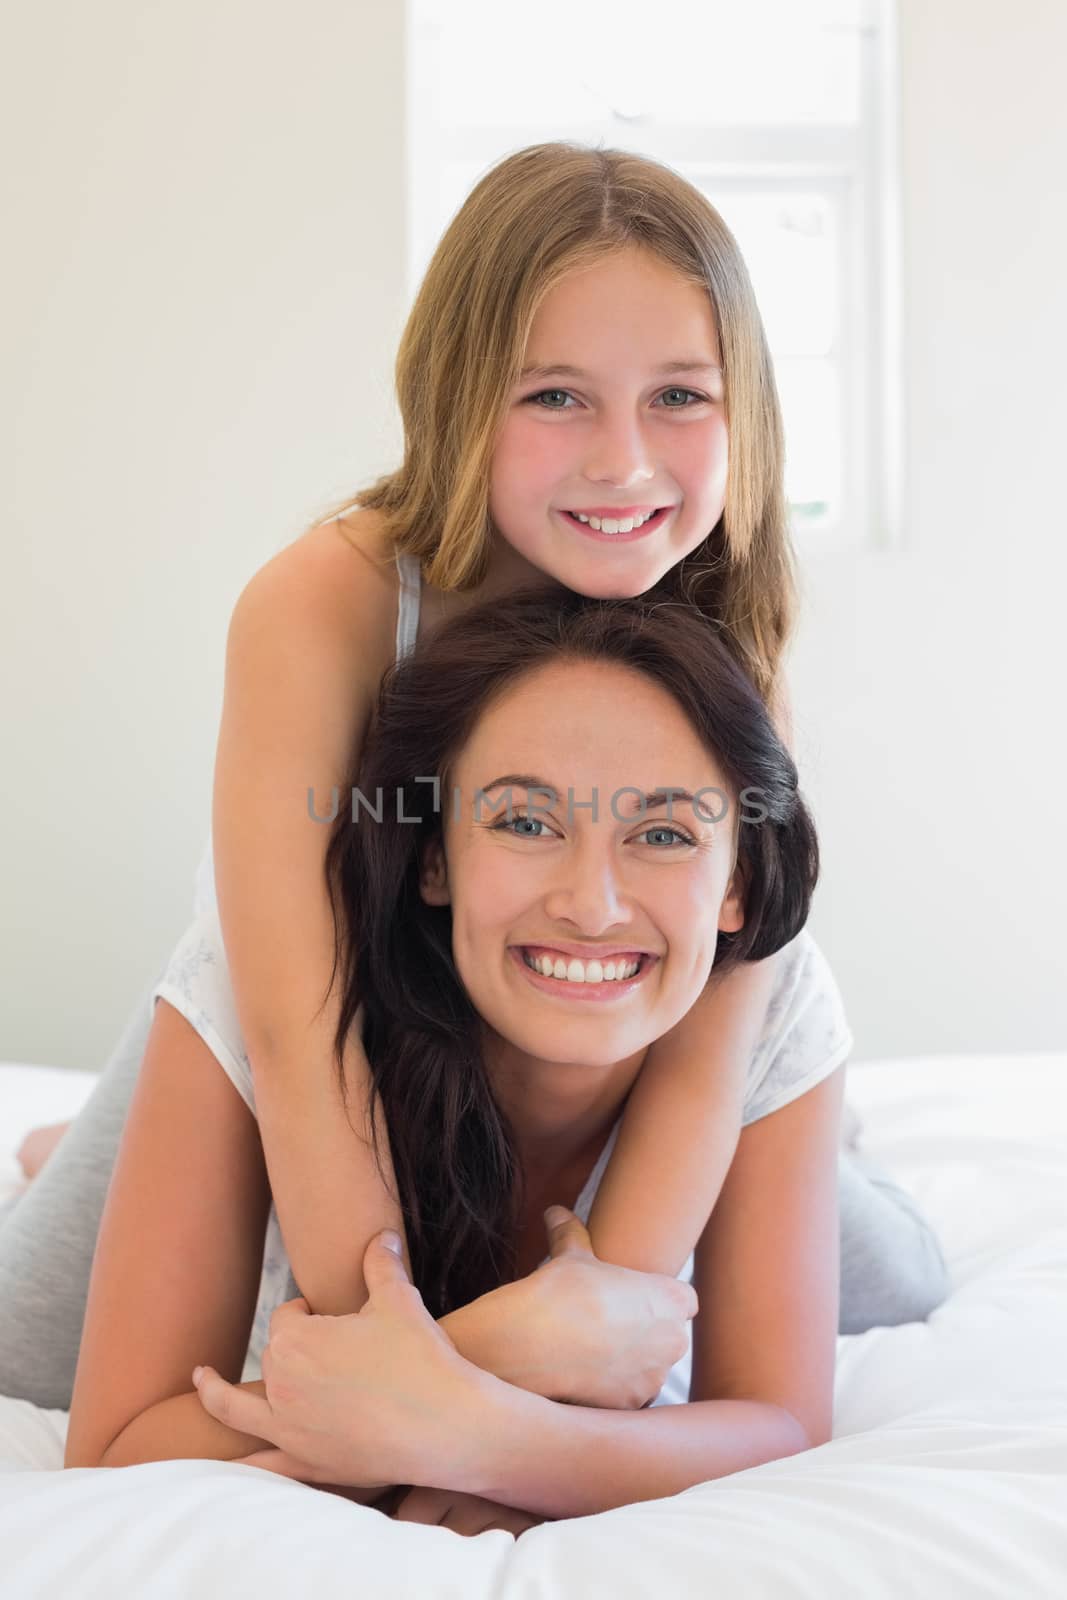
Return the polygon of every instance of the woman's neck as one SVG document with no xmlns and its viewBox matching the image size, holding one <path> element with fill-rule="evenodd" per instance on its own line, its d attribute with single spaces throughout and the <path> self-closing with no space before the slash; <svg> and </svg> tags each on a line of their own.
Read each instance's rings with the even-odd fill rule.
<svg viewBox="0 0 1067 1600">
<path fill-rule="evenodd" d="M 513 1130 L 527 1180 L 536 1183 L 573 1171 L 593 1145 L 599 1151 L 622 1111 L 648 1050 L 644 1049 L 620 1062 L 604 1066 L 546 1061 L 532 1057 L 494 1033 L 484 1044 L 484 1059 L 495 1097 Z"/>
</svg>

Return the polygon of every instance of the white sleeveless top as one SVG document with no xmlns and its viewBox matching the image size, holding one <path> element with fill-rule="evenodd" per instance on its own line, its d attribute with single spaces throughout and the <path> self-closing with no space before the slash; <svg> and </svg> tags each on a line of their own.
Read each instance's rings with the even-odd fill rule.
<svg viewBox="0 0 1067 1600">
<path fill-rule="evenodd" d="M 854 1043 L 840 994 L 828 964 L 806 928 L 780 952 L 777 974 L 760 1038 L 747 1072 L 742 1126 L 764 1117 L 808 1091 L 849 1058 Z M 237 1018 L 216 904 L 210 833 L 206 850 L 196 874 L 196 918 L 177 945 L 151 999 L 164 998 L 185 1016 L 218 1060 L 254 1116 L 255 1100 L 252 1072 Z M 241 1382 L 261 1378 L 260 1357 L 269 1335 L 270 1316 L 277 1306 L 301 1293 L 290 1268 L 273 1201 L 266 1232 L 260 1291 Z M 400 585 L 396 641 L 397 659 L 405 658 L 415 648 L 421 595 L 421 574 L 418 559 L 396 554 Z M 614 1149 L 622 1119 L 620 1115 L 573 1209 L 586 1224 L 602 1177 Z M 688 1400 L 691 1365 L 691 1327 L 688 1323 L 689 1348 L 672 1370 L 653 1405 L 683 1403 Z M 694 1260 L 692 1253 L 678 1275 L 682 1281 L 691 1282 Z"/>
</svg>

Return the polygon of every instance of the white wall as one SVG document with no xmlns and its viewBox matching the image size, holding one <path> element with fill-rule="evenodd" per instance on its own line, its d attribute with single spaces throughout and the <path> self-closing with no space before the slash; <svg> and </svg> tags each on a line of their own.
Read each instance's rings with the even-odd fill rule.
<svg viewBox="0 0 1067 1600">
<path fill-rule="evenodd" d="M 191 0 L 147 7 L 139 0 L 41 0 L 6 29 L 0 89 L 5 291 L 0 298 L 0 433 L 15 444 L 13 469 L 0 471 L 2 711 L 0 1056 L 87 1068 L 102 1066 L 141 989 L 146 989 L 191 915 L 194 871 L 208 832 L 226 624 L 246 579 L 329 502 L 391 467 L 401 447 L 392 394 L 392 360 L 405 315 L 403 6 L 324 0 L 311 9 L 260 0 Z"/>
<path fill-rule="evenodd" d="M 52 0 L 22 12 L 0 85 L 7 291 L 2 299 L 4 436 L 14 441 L 14 469 L 0 474 L 4 765 L 0 821 L 4 898 L 0 1057 L 97 1068 L 190 915 L 193 872 L 207 833 L 226 621 L 243 582 L 329 500 L 388 468 L 400 455 L 391 366 L 406 309 L 403 7 L 322 0 L 312 12 L 243 0 L 153 9 L 125 0 L 90 9 Z M 901 0 L 908 479 L 906 546 L 893 554 L 829 555 L 805 564 L 805 611 L 791 666 L 801 756 L 823 843 L 824 875 L 813 926 L 849 1002 L 859 1059 L 893 1053 L 1065 1048 L 1067 1024 L 1059 797 L 1065 790 L 1058 621 L 1066 581 L 1060 465 L 1067 413 L 1062 375 L 1067 232 L 1061 196 L 1067 110 L 1056 76 L 1067 51 L 1067 10 L 1054 0 Z"/>
<path fill-rule="evenodd" d="M 849 1004 L 859 1058 L 901 1053 L 1063 1049 L 1067 1041 L 1067 869 L 1064 865 L 1064 605 L 1067 594 L 1067 524 L 1063 478 L 1067 424 L 1067 203 L 1067 106 L 1061 72 L 1067 53 L 1067 6 L 1052 0 L 901 0 L 900 19 L 906 447 L 905 548 L 896 553 L 832 556 L 806 569 L 807 608 L 791 674 L 827 870 L 814 927 Z"/>
</svg>

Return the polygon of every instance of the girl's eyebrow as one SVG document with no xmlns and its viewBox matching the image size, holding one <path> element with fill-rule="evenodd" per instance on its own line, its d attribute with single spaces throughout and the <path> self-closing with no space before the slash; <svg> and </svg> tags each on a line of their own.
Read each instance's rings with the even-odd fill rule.
<svg viewBox="0 0 1067 1600">
<path fill-rule="evenodd" d="M 583 370 L 567 364 L 533 365 L 524 367 L 520 373 L 520 381 L 531 377 L 544 378 L 556 375 L 562 375 L 579 378 L 588 378 L 593 376 Z M 721 373 L 721 367 L 714 363 L 695 358 L 678 359 L 662 363 L 652 369 L 653 373 L 662 374 L 673 372 L 692 372 L 703 371 Z"/>
</svg>

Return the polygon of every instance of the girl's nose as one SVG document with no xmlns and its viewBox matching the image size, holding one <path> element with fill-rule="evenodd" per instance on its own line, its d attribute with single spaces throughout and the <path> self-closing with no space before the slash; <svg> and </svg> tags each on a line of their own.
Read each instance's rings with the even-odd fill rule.
<svg viewBox="0 0 1067 1600">
<path fill-rule="evenodd" d="M 620 413 L 603 418 L 590 445 L 585 474 L 589 481 L 610 490 L 613 495 L 633 492 L 639 498 L 641 488 L 653 480 L 656 468 L 639 419 L 630 414 Z"/>
</svg>

